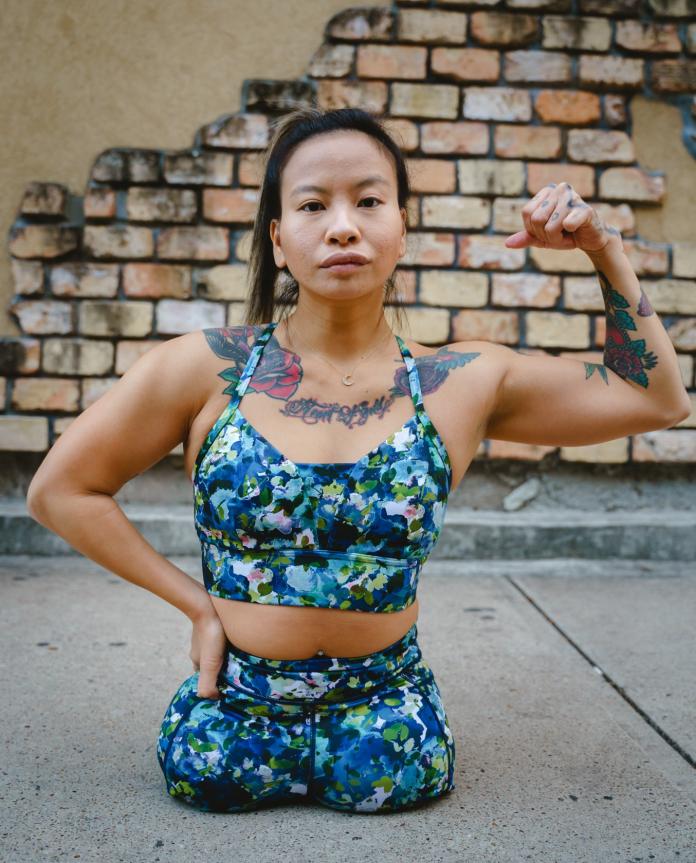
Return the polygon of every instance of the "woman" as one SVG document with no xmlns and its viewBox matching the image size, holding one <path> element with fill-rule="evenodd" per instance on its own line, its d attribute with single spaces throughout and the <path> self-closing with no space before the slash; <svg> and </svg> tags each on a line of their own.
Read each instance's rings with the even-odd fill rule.
<svg viewBox="0 0 696 863">
<path fill-rule="evenodd" d="M 674 349 L 624 255 L 620 238 L 566 183 L 547 185 L 522 208 L 523 229 L 506 240 L 509 247 L 582 248 L 597 267 L 607 315 L 605 365 L 547 356 L 528 356 L 488 341 L 453 342 L 437 350 L 394 335 L 385 318 L 395 267 L 406 250 L 408 177 L 401 151 L 375 118 L 362 110 L 298 110 L 281 119 L 269 148 L 253 237 L 248 324 L 192 332 L 158 345 L 132 366 L 111 390 L 81 414 L 55 444 L 31 483 L 27 502 L 32 516 L 99 564 L 175 605 L 192 620 L 191 657 L 195 671 L 180 685 L 164 714 L 156 751 L 170 794 L 200 809 L 235 812 L 302 797 L 345 811 L 378 812 L 406 809 L 449 793 L 454 785 L 455 744 L 435 678 L 417 645 L 418 574 L 440 533 L 449 494 L 461 481 L 483 437 L 550 445 L 590 444 L 671 425 L 689 413 Z M 203 586 L 156 553 L 124 516 L 112 496 L 123 484 L 161 459 L 183 441 L 186 471 L 193 483 L 195 524 L 202 546 Z M 295 311 L 275 322 L 277 307 L 295 303 Z M 282 274 L 286 285 L 277 300 L 273 294 Z"/>
</svg>

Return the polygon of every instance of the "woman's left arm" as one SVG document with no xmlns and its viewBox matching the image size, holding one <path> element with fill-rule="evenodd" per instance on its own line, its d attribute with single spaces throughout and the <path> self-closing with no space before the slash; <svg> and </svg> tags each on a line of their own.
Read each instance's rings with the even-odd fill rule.
<svg viewBox="0 0 696 863">
<path fill-rule="evenodd" d="M 526 355 L 500 345 L 488 345 L 487 354 L 498 365 L 499 381 L 495 404 L 488 421 L 486 437 L 529 443 L 572 446 L 603 442 L 627 435 L 670 427 L 690 414 L 690 400 L 682 380 L 676 352 L 657 314 L 652 308 L 625 253 L 619 231 L 603 223 L 596 212 L 577 195 L 569 184 L 545 186 L 521 211 L 526 229 L 507 238 L 506 246 L 520 248 L 528 245 L 557 249 L 580 249 L 588 255 L 596 270 L 605 305 L 606 333 L 603 364 L 558 357 Z"/>
</svg>

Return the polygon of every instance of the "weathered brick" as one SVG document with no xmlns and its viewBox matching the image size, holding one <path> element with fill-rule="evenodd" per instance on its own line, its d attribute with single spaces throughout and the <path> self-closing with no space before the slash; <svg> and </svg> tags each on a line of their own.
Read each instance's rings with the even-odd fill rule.
<svg viewBox="0 0 696 863">
<path fill-rule="evenodd" d="M 250 259 L 251 245 L 253 233 L 251 230 L 247 230 L 235 233 L 234 246 L 234 257 L 237 261 L 248 262 Z"/>
<path fill-rule="evenodd" d="M 406 161 L 412 192 L 417 193 L 443 193 L 454 192 L 456 187 L 455 163 L 449 160 L 442 160 L 430 158 L 422 159 L 411 158 Z"/>
<path fill-rule="evenodd" d="M 412 121 L 405 119 L 401 119 L 383 118 L 382 122 L 383 126 L 390 135 L 397 143 L 402 151 L 410 152 L 419 148 L 419 126 Z"/>
<path fill-rule="evenodd" d="M 257 153 L 243 153 L 239 155 L 239 181 L 240 185 L 245 186 L 259 187 L 263 179 L 263 154 Z"/>
<path fill-rule="evenodd" d="M 504 53 L 504 75 L 507 82 L 548 83 L 566 83 L 572 81 L 572 70 L 571 59 L 568 55 L 558 52 L 534 50 L 518 50 Z"/>
<path fill-rule="evenodd" d="M 90 181 L 119 183 L 123 182 L 136 183 L 151 183 L 159 180 L 161 154 L 158 150 L 112 148 L 101 152 L 96 158 L 90 172 Z"/>
<path fill-rule="evenodd" d="M 427 232 L 427 233 L 411 231 L 406 235 L 407 248 L 406 253 L 401 259 L 401 263 L 406 266 L 423 265 L 437 265 L 452 266 L 455 258 L 455 239 L 453 234 L 441 232 Z"/>
<path fill-rule="evenodd" d="M 164 177 L 167 183 L 174 184 L 217 186 L 228 186 L 232 183 L 233 160 L 232 154 L 211 152 L 199 152 L 169 153 L 164 156 Z"/>
<path fill-rule="evenodd" d="M 195 220 L 198 212 L 196 192 L 189 189 L 134 187 L 128 190 L 126 205 L 128 219 L 132 221 L 191 222 Z"/>
<path fill-rule="evenodd" d="M 572 462 L 601 463 L 624 463 L 628 461 L 628 439 L 626 437 L 604 442 L 582 446 L 560 447 L 560 454 L 561 461 Z"/>
<path fill-rule="evenodd" d="M 159 334 L 181 334 L 209 327 L 220 327 L 225 325 L 225 309 L 223 304 L 210 302 L 203 300 L 182 301 L 165 299 L 158 302 L 156 310 L 156 329 Z"/>
<path fill-rule="evenodd" d="M 419 297 L 421 302 L 431 305 L 442 306 L 475 307 L 486 305 L 488 296 L 488 280 L 485 273 L 461 272 L 450 270 L 425 270 L 421 272 Z"/>
<path fill-rule="evenodd" d="M 8 376 L 27 374 L 32 374 L 39 369 L 40 355 L 40 340 L 35 338 L 18 336 L 0 338 L 0 374 Z"/>
<path fill-rule="evenodd" d="M 626 97 L 619 94 L 604 94 L 602 98 L 604 118 L 608 126 L 613 127 L 625 127 L 627 122 Z"/>
<path fill-rule="evenodd" d="M 42 293 L 43 289 L 43 265 L 41 261 L 27 261 L 11 259 L 11 266 L 13 279 L 14 289 L 16 293 L 24 295 L 33 295 Z"/>
<path fill-rule="evenodd" d="M 633 436 L 633 460 L 637 462 L 696 462 L 696 431 L 682 429 L 680 430 L 659 430 Z"/>
<path fill-rule="evenodd" d="M 226 261 L 229 256 L 229 235 L 225 228 L 202 225 L 174 227 L 161 230 L 157 239 L 157 254 L 160 259 L 176 259 L 207 260 Z"/>
<path fill-rule="evenodd" d="M 606 318 L 603 316 L 596 316 L 594 319 L 594 325 L 595 333 L 594 344 L 598 347 L 604 347 L 606 340 Z"/>
<path fill-rule="evenodd" d="M 509 87 L 479 87 L 474 86 L 463 88 L 464 96 L 463 117 L 470 119 L 502 121 L 513 122 L 517 121 L 526 122 L 532 118 L 532 107 L 531 94 L 526 90 Z"/>
<path fill-rule="evenodd" d="M 596 270 L 589 257 L 582 251 L 578 249 L 563 250 L 547 249 L 531 246 L 529 250 L 531 264 L 542 272 L 561 272 L 592 273 Z"/>
<path fill-rule="evenodd" d="M 38 215 L 64 217 L 66 213 L 66 209 L 68 198 L 68 188 L 63 184 L 47 182 L 30 182 L 25 188 L 20 207 L 20 213 L 24 215 Z"/>
<path fill-rule="evenodd" d="M 385 82 L 360 80 L 338 79 L 336 80 L 319 80 L 317 86 L 317 103 L 320 108 L 330 110 L 348 107 L 360 107 L 374 114 L 381 115 L 385 113 L 388 95 L 388 86 Z"/>
<path fill-rule="evenodd" d="M 396 268 L 394 283 L 395 281 L 395 290 L 391 297 L 388 304 L 399 302 L 405 305 L 412 305 L 416 303 L 416 272 L 400 266 Z"/>
<path fill-rule="evenodd" d="M 85 378 L 82 382 L 82 393 L 80 402 L 80 409 L 84 410 L 99 399 L 103 395 L 118 381 L 118 377 L 98 377 L 96 378 Z"/>
<path fill-rule="evenodd" d="M 116 348 L 116 354 L 115 371 L 118 376 L 122 375 L 141 357 L 150 350 L 161 343 L 162 340 L 148 339 L 144 340 L 138 340 L 118 341 Z"/>
<path fill-rule="evenodd" d="M 638 52 L 681 53 L 681 44 L 676 24 L 671 23 L 643 22 L 636 20 L 616 20 L 615 40 L 618 47 Z"/>
<path fill-rule="evenodd" d="M 467 159 L 457 161 L 459 191 L 464 194 L 519 195 L 524 189 L 524 163 L 519 160 Z"/>
<path fill-rule="evenodd" d="M 660 93 L 688 93 L 696 90 L 696 60 L 686 59 L 653 60 L 651 74 L 651 83 L 654 91 Z"/>
<path fill-rule="evenodd" d="M 601 174 L 599 180 L 599 194 L 600 198 L 651 203 L 661 203 L 666 192 L 664 176 L 652 176 L 638 167 L 612 167 L 604 170 Z"/>
<path fill-rule="evenodd" d="M 532 197 L 545 186 L 551 183 L 559 184 L 565 182 L 569 183 L 581 197 L 586 198 L 593 196 L 595 192 L 594 183 L 594 168 L 589 165 L 578 165 L 561 162 L 529 162 L 527 166 L 527 191 Z"/>
<path fill-rule="evenodd" d="M 110 372 L 113 362 L 114 347 L 110 342 L 91 339 L 73 338 L 49 338 L 44 341 L 43 347 L 42 370 L 50 374 L 73 375 L 85 376 L 90 375 L 101 375 Z"/>
<path fill-rule="evenodd" d="M 269 128 L 268 119 L 263 113 L 242 113 L 227 114 L 202 127 L 201 132 L 201 139 L 204 145 L 214 147 L 254 149 L 265 149 L 269 142 Z"/>
<path fill-rule="evenodd" d="M 571 129 L 568 131 L 567 146 L 568 158 L 576 162 L 584 162 L 592 164 L 625 164 L 634 162 L 636 158 L 634 146 L 630 137 L 624 131 L 607 131 L 596 129 Z"/>
<path fill-rule="evenodd" d="M 34 224 L 20 225 L 14 224 L 10 229 L 7 249 L 11 255 L 17 258 L 54 258 L 63 256 L 77 248 L 79 241 L 77 228 L 71 226 L 56 224 Z"/>
<path fill-rule="evenodd" d="M 153 303 L 138 301 L 120 301 L 116 302 L 84 300 L 79 306 L 79 328 L 81 333 L 85 335 L 107 336 L 142 337 L 148 335 L 152 331 L 153 309 Z"/>
<path fill-rule="evenodd" d="M 21 330 L 26 333 L 40 334 L 69 333 L 73 331 L 72 316 L 72 305 L 69 303 L 51 300 L 40 300 L 36 299 L 13 302 L 9 307 L 9 312 L 17 317 Z"/>
<path fill-rule="evenodd" d="M 245 108 L 253 115 L 272 115 L 285 112 L 299 108 L 308 108 L 312 105 L 316 91 L 315 82 L 305 79 L 252 79 L 245 79 Z"/>
<path fill-rule="evenodd" d="M 357 55 L 357 76 L 365 78 L 401 79 L 422 79 L 426 77 L 427 55 L 427 48 L 418 46 L 380 45 L 359 45 Z"/>
<path fill-rule="evenodd" d="M 97 218 L 115 218 L 117 211 L 117 199 L 115 190 L 107 188 L 102 188 L 97 187 L 88 189 L 84 197 L 83 205 L 84 215 L 86 219 Z"/>
<path fill-rule="evenodd" d="M 244 325 L 246 322 L 246 304 L 242 302 L 232 302 L 228 304 L 227 311 L 226 326 L 233 326 Z"/>
<path fill-rule="evenodd" d="M 245 300 L 247 296 L 247 287 L 248 267 L 238 264 L 231 265 L 221 265 L 205 269 L 196 270 L 196 280 L 200 297 L 211 300 Z"/>
<path fill-rule="evenodd" d="M 563 285 L 564 308 L 574 310 L 604 311 L 605 307 L 597 275 L 585 277 L 564 277 Z"/>
<path fill-rule="evenodd" d="M 10 408 L 19 411 L 76 411 L 79 407 L 79 383 L 76 379 L 43 377 L 45 378 L 18 378 L 14 384 Z"/>
<path fill-rule="evenodd" d="M 542 18 L 543 35 L 542 40 L 542 47 L 550 49 L 559 48 L 571 50 L 608 51 L 611 43 L 611 24 L 607 19 L 596 17 L 566 16 L 559 16 L 547 15 Z"/>
<path fill-rule="evenodd" d="M 569 314 L 557 311 L 531 311 L 525 313 L 526 327 L 526 344 L 547 347 L 566 347 L 587 348 L 590 344 L 590 316 L 583 314 Z"/>
<path fill-rule="evenodd" d="M 445 84 L 410 83 L 397 83 L 391 84 L 391 115 L 396 116 L 408 116 L 456 119 L 458 115 L 459 97 L 459 88 L 453 85 Z"/>
<path fill-rule="evenodd" d="M 191 271 L 189 267 L 156 263 L 134 263 L 125 265 L 123 272 L 123 283 L 125 296 L 138 297 L 168 297 L 184 299 L 191 296 L 192 286 Z"/>
<path fill-rule="evenodd" d="M 391 40 L 394 24 L 394 15 L 388 7 L 347 8 L 332 17 L 326 26 L 325 33 L 327 38 L 361 41 L 387 41 Z"/>
<path fill-rule="evenodd" d="M 500 75 L 500 53 L 494 50 L 479 48 L 458 48 L 436 47 L 431 50 L 431 67 L 434 74 L 447 76 L 459 81 L 496 82 Z"/>
<path fill-rule="evenodd" d="M 97 264 L 82 262 L 66 262 L 62 264 L 50 267 L 49 274 L 50 291 L 53 295 L 71 297 L 112 297 L 116 296 L 119 280 L 119 264 Z"/>
<path fill-rule="evenodd" d="M 471 154 L 484 155 L 488 152 L 489 144 L 489 128 L 487 123 L 463 121 L 459 122 L 434 121 L 421 124 L 421 148 L 424 153 L 439 154 Z"/>
<path fill-rule="evenodd" d="M 696 277 L 696 243 L 681 241 L 672 244 L 672 253 L 673 257 L 672 272 L 674 276 L 681 277 Z"/>
<path fill-rule="evenodd" d="M 691 407 L 689 416 L 677 423 L 674 427 L 677 428 L 696 428 L 696 393 L 688 393 Z"/>
<path fill-rule="evenodd" d="M 423 344 L 440 344 L 445 343 L 449 340 L 450 313 L 444 309 L 428 308 L 422 307 L 420 308 L 405 308 L 404 315 L 408 325 L 404 332 L 398 325 L 394 325 L 394 331 L 403 337 L 409 338 Z"/>
<path fill-rule="evenodd" d="M 665 275 L 668 271 L 668 253 L 666 245 L 660 245 L 640 240 L 623 240 L 624 251 L 637 275 Z"/>
<path fill-rule="evenodd" d="M 459 244 L 458 265 L 465 268 L 515 270 L 519 269 L 524 266 L 526 258 L 526 250 L 509 248 L 505 246 L 504 242 L 506 238 L 501 235 L 465 235 L 460 237 Z"/>
<path fill-rule="evenodd" d="M 579 60 L 579 81 L 581 85 L 600 85 L 604 87 L 643 89 L 644 61 L 640 58 L 633 58 L 613 56 L 599 57 L 595 55 L 582 55 Z"/>
<path fill-rule="evenodd" d="M 407 225 L 409 230 L 417 227 L 420 223 L 420 212 L 419 201 L 417 197 L 412 195 L 408 200 L 406 205 L 407 217 Z"/>
<path fill-rule="evenodd" d="M 245 188 L 227 189 L 214 189 L 204 189 L 203 196 L 203 204 L 204 218 L 211 221 L 226 223 L 242 223 L 253 224 L 258 206 L 260 194 L 258 190 Z"/>
<path fill-rule="evenodd" d="M 9 451 L 26 451 L 41 452 L 48 449 L 48 419 L 44 417 L 13 415 L 0 416 L 0 450 Z"/>
<path fill-rule="evenodd" d="M 694 358 L 687 354 L 677 354 L 677 359 L 684 386 L 688 388 L 694 385 Z"/>
<path fill-rule="evenodd" d="M 493 305 L 512 306 L 552 307 L 555 303 L 560 294 L 560 277 L 529 273 L 494 273 L 492 279 L 492 290 L 491 301 Z"/>
<path fill-rule="evenodd" d="M 496 197 L 493 202 L 493 209 L 492 228 L 495 233 L 504 233 L 508 235 L 516 232 L 524 227 L 521 211 L 525 204 L 529 201 L 529 197 L 520 198 L 502 197 Z"/>
<path fill-rule="evenodd" d="M 686 37 L 686 50 L 692 54 L 696 53 L 696 22 L 689 24 Z"/>
<path fill-rule="evenodd" d="M 545 455 L 558 449 L 552 446 L 535 445 L 494 439 L 490 439 L 488 450 L 488 459 L 506 459 L 528 461 L 539 461 L 543 459 Z"/>
<path fill-rule="evenodd" d="M 329 77 L 338 78 L 349 75 L 353 67 L 353 62 L 355 55 L 355 47 L 347 44 L 331 44 L 325 43 L 319 47 L 310 60 L 307 74 L 312 77 L 319 78 Z"/>
<path fill-rule="evenodd" d="M 534 105 L 535 111 L 540 120 L 545 123 L 557 123 L 567 125 L 577 125 L 595 123 L 600 119 L 600 100 L 598 94 L 584 91 L 542 90 L 537 95 Z"/>
<path fill-rule="evenodd" d="M 145 227 L 138 227 L 126 224 L 114 224 L 112 225 L 86 225 L 84 229 L 83 242 L 86 254 L 94 258 L 100 259 L 117 258 L 122 259 L 145 258 L 152 257 L 154 249 L 154 242 L 151 228 Z"/>
<path fill-rule="evenodd" d="M 471 340 L 482 340 L 511 345 L 516 344 L 519 340 L 519 326 L 518 313 L 513 311 L 501 311 L 468 309 L 452 315 L 452 341 Z"/>
<path fill-rule="evenodd" d="M 470 37 L 482 45 L 508 47 L 525 46 L 537 41 L 539 33 L 538 20 L 537 16 L 493 11 L 474 11 L 470 17 Z"/>
<path fill-rule="evenodd" d="M 479 230 L 485 228 L 490 220 L 491 203 L 480 197 L 468 197 L 460 195 L 442 196 L 426 196 L 422 198 L 423 225 L 429 227 L 441 227 Z"/>
<path fill-rule="evenodd" d="M 546 159 L 558 159 L 562 153 L 561 131 L 556 127 L 543 127 L 530 125 L 526 126 L 510 124 L 502 124 L 496 126 L 494 130 L 494 150 L 496 156 L 507 158 Z"/>
<path fill-rule="evenodd" d="M 682 319 L 666 326 L 667 334 L 675 348 L 681 351 L 696 351 L 696 318 L 682 318 Z"/>
<path fill-rule="evenodd" d="M 696 280 L 661 279 L 656 281 L 641 280 L 641 286 L 648 297 L 654 310 L 659 313 L 684 314 L 696 314 Z"/>
<path fill-rule="evenodd" d="M 402 41 L 408 41 L 432 44 L 465 44 L 467 37 L 467 14 L 446 10 L 405 10 L 401 9 L 397 19 L 397 40 Z"/>
</svg>

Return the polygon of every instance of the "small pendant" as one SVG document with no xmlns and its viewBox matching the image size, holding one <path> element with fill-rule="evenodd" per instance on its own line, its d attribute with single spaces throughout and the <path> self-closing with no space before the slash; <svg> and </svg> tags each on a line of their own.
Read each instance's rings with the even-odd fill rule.
<svg viewBox="0 0 696 863">
<path fill-rule="evenodd" d="M 351 373 L 348 373 L 342 377 L 342 383 L 347 386 L 353 385 L 354 381 L 352 379 Z"/>
</svg>

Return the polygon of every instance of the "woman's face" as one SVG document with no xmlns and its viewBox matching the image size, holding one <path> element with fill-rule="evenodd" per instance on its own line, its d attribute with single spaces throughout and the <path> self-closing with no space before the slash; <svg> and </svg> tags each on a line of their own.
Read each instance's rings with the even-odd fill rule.
<svg viewBox="0 0 696 863">
<path fill-rule="evenodd" d="M 351 130 L 341 130 L 317 135 L 297 146 L 286 163 L 281 176 L 281 218 L 273 220 L 270 227 L 275 263 L 280 268 L 287 267 L 301 288 L 326 298 L 347 299 L 378 291 L 381 298 L 384 284 L 406 250 L 406 210 L 398 206 L 396 174 L 391 156 L 383 152 L 377 142 L 365 133 Z M 365 264 L 340 270 L 322 265 L 331 254 L 357 252 L 368 260 Z"/>
</svg>

